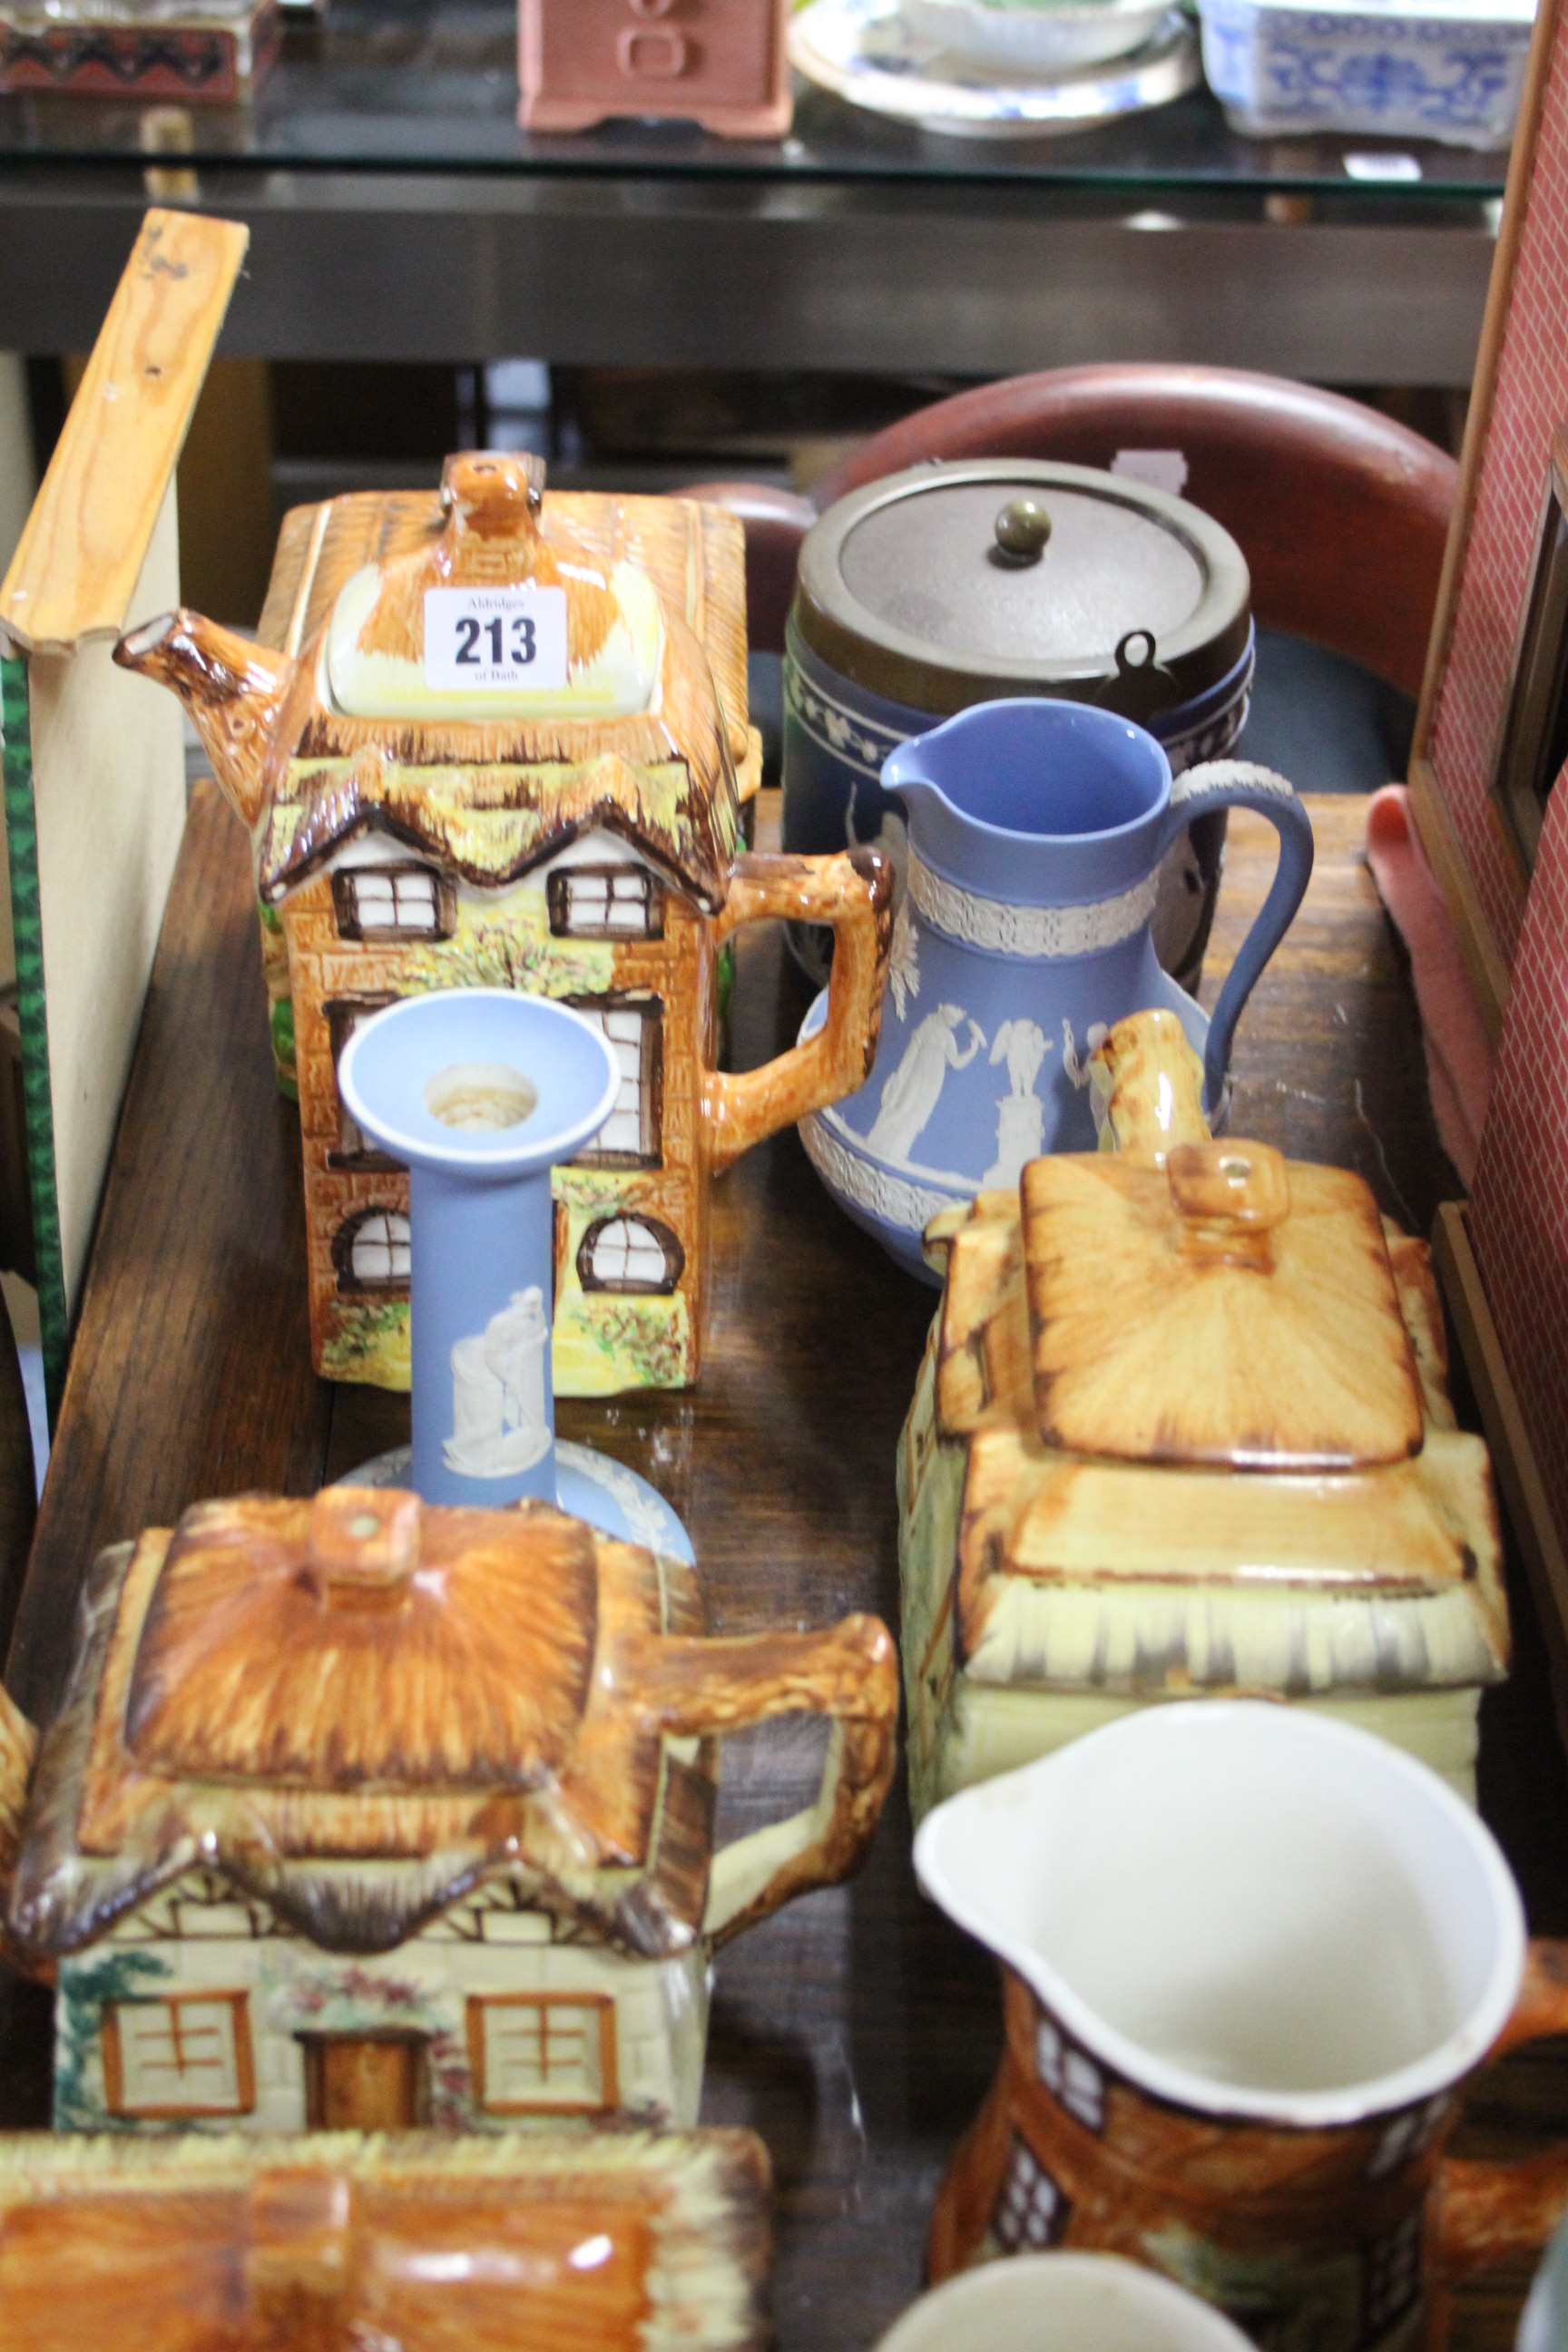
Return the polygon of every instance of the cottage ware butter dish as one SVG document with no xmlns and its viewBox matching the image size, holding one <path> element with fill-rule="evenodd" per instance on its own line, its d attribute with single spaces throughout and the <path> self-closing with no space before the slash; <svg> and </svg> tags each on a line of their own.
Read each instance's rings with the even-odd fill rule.
<svg viewBox="0 0 1568 2352">
<path fill-rule="evenodd" d="M 274 1026 L 298 1067 L 314 1364 L 325 1377 L 407 1387 L 409 1249 L 407 1172 L 360 1129 L 340 1097 L 337 1065 L 356 1025 L 396 998 L 435 990 L 496 987 L 563 1000 L 600 1029 L 622 1072 L 613 1116 L 553 1183 L 564 1225 L 553 1314 L 554 1382 L 566 1394 L 689 1384 L 698 1375 L 708 1294 L 709 1185 L 748 1146 L 862 1082 L 874 1048 L 890 922 L 890 877 L 873 850 L 784 860 L 741 853 L 737 766 L 761 760 L 746 719 L 743 543 L 734 517 L 687 500 L 545 495 L 537 460 L 480 453 L 448 461 L 441 499 L 349 498 L 287 519 L 262 632 L 279 648 L 258 647 L 188 612 L 163 616 L 121 640 L 115 658 L 179 693 L 253 842 L 258 887 L 273 944 Z M 715 1068 L 720 954 L 741 924 L 781 914 L 823 920 L 840 940 L 827 1029 L 809 1045 L 738 1076 Z"/>
<path fill-rule="evenodd" d="M 1290 1161 L 1256 1142 L 1185 1143 L 1166 1155 L 1068 1155 L 1032 1163 L 1018 1192 L 986 1192 L 932 1231 L 946 1282 L 898 1455 L 903 1652 L 912 1801 L 918 1816 L 937 1801 L 1151 1702 L 1238 1691 L 1266 1691 L 1348 1717 L 1407 1747 L 1471 1796 L 1479 1691 L 1505 1675 L 1510 1650 L 1494 1495 L 1485 1442 L 1458 1429 L 1447 1394 L 1444 1325 L 1426 1247 L 1384 1224 L 1368 1188 L 1351 1172 Z"/>
<path fill-rule="evenodd" d="M 207 2352 L 242 2344 L 264 2352 L 370 2352 L 370 2347 L 462 2347 L 462 2352 L 762 2352 L 766 2343 L 769 2173 L 763 2145 L 745 2131 L 583 2133 L 503 2135 L 480 2146 L 437 2133 L 333 2134 L 313 2141 L 307 2162 L 287 2139 L 193 2136 L 158 2143 L 22 2133 L 0 2138 L 0 2340 L 37 2352 L 72 2352 L 110 2340 L 143 2352 Z"/>
<path fill-rule="evenodd" d="M 867 1616 L 819 1632 L 706 1639 L 694 1571 L 537 1503 L 504 1512 L 432 1508 L 398 1489 L 338 1487 L 303 1502 L 260 1496 L 195 1506 L 177 1525 L 100 1554 L 85 1590 L 80 1645 L 63 1707 L 39 1742 L 8 1700 L 0 1700 L 0 1826 L 8 1955 L 58 1982 L 55 2120 L 59 2128 L 509 2127 L 521 2119 L 625 2115 L 689 2124 L 697 2115 L 711 1947 L 806 1889 L 843 1878 L 865 1852 L 893 1769 L 898 1676 L 889 1635 Z M 830 1717 L 834 1730 L 816 1803 L 713 1852 L 717 1736 L 801 1709 Z"/>
</svg>

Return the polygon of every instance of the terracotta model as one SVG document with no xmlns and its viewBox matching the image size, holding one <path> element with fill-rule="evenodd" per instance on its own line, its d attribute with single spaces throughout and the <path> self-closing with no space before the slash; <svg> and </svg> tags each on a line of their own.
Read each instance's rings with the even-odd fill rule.
<svg viewBox="0 0 1568 2352">
<path fill-rule="evenodd" d="M 584 130 L 609 117 L 684 116 L 718 135 L 755 139 L 778 137 L 790 128 L 792 102 L 784 40 L 789 0 L 520 0 L 520 121 L 524 129 L 558 131 Z"/>
<path fill-rule="evenodd" d="M 362 1137 L 341 1106 L 334 1070 L 355 1022 L 401 994 L 459 985 L 509 986 L 565 1000 L 600 1024 L 624 1067 L 623 1097 L 608 1126 L 556 1183 L 563 1216 L 552 1346 L 558 1393 L 689 1384 L 700 1364 L 710 1179 L 754 1141 L 859 1086 L 874 1055 L 890 925 L 890 873 L 875 852 L 809 859 L 740 856 L 736 762 L 759 756 L 746 725 L 743 552 L 739 523 L 721 510 L 679 500 L 543 496 L 537 460 L 483 455 L 449 460 L 441 499 L 349 499 L 289 518 L 268 613 L 289 612 L 278 656 L 184 612 L 125 637 L 115 657 L 178 691 L 255 845 L 260 897 L 285 937 L 303 1138 L 314 1363 L 326 1377 L 407 1386 L 407 1177 Z M 822 1037 L 740 1077 L 713 1069 L 718 954 L 740 924 L 781 913 L 831 923 L 840 938 L 832 1005 Z M 441 666 L 428 596 L 473 605 Z M 522 684 L 454 686 L 468 656 L 478 682 L 528 650 Z"/>
<path fill-rule="evenodd" d="M 916 1814 L 959 1788 L 1044 1753 L 1112 1716 L 1164 1696 L 1261 1689 L 1310 1701 L 1384 1731 L 1472 1794 L 1479 1690 L 1507 1673 L 1509 1633 L 1491 1475 L 1485 1443 L 1457 1429 L 1447 1392 L 1445 1331 L 1426 1246 L 1382 1222 L 1368 1187 L 1349 1172 L 1289 1161 L 1257 1143 L 1176 1141 L 1166 1150 L 1046 1157 L 1026 1169 L 1020 1192 L 985 1192 L 931 1227 L 927 1244 L 946 1262 L 946 1284 L 899 1452 L 903 1652 Z M 1094 1093 L 1128 1127 L 1138 1067 L 1159 1078 L 1159 1059 L 1136 1015 L 1101 1046 Z M 1184 1072 L 1167 1068 L 1165 1096 L 1179 1112 Z"/>
<path fill-rule="evenodd" d="M 195 1507 L 177 1526 L 102 1553 L 84 1595 L 83 1638 L 63 1709 L 41 1741 L 0 1697 L 0 1799 L 11 1956 L 58 1980 L 55 2120 L 59 2126 L 387 2127 L 422 2122 L 494 2131 L 521 2117 L 619 2113 L 689 2123 L 700 2088 L 710 1948 L 803 1890 L 846 1876 L 863 1854 L 893 1769 L 898 1679 L 889 1635 L 873 1618 L 850 1617 L 830 1632 L 704 1640 L 694 1572 L 538 1504 L 506 1512 L 430 1508 L 401 1490 L 336 1487 L 305 1502 L 256 1496 Z M 833 1717 L 835 1735 L 816 1806 L 712 1853 L 716 1733 L 803 1708 Z"/>
<path fill-rule="evenodd" d="M 40 2352 L 71 2352 L 104 2337 L 106 2312 L 136 2352 L 203 2352 L 242 2344 L 264 2352 L 384 2352 L 393 2346 L 461 2347 L 470 2352 L 763 2352 L 768 2239 L 768 2172 L 765 2150 L 749 2132 L 680 2133 L 505 2135 L 483 2145 L 420 2133 L 375 2141 L 344 2132 L 310 2143 L 194 2135 L 156 2145 L 26 2134 L 0 2138 L 0 2339 Z"/>
</svg>

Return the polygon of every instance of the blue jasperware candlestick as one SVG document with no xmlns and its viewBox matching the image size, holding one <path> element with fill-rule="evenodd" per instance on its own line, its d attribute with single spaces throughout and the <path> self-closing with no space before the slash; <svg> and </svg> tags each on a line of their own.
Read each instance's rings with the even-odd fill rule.
<svg viewBox="0 0 1568 2352">
<path fill-rule="evenodd" d="M 614 1109 L 621 1078 L 614 1051 L 592 1024 L 561 1003 L 502 990 L 462 990 L 417 995 L 388 1006 L 355 1028 L 338 1069 L 342 1100 L 363 1133 L 410 1171 L 413 1487 L 430 1504 L 500 1507 L 530 1496 L 556 1503 L 612 1534 L 689 1559 L 690 1546 L 675 1515 L 637 1475 L 581 1447 L 556 1447 L 550 1346 L 553 1281 L 553 1219 L 550 1171 L 590 1144 Z"/>
</svg>

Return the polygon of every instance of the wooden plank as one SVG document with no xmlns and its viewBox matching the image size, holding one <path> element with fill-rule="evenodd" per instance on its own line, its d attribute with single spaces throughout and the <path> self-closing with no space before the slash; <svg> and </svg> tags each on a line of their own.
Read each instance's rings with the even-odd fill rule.
<svg viewBox="0 0 1568 2352">
<path fill-rule="evenodd" d="M 87 636 L 118 635 L 132 614 L 129 608 L 249 237 L 242 225 L 153 207 L 146 215 L 0 593 L 0 628 L 25 652 L 67 653 Z"/>
<path fill-rule="evenodd" d="M 208 782 L 196 785 L 155 960 L 101 1209 L 8 1673 L 14 1693 L 30 1713 L 51 1708 L 69 1654 L 76 1588 L 100 1547 L 173 1518 L 190 1500 L 254 1488 L 309 1493 L 321 1481 L 331 1398 L 310 1367 L 298 1110 L 279 1098 L 273 1078 L 248 853 L 243 831 Z"/>
<path fill-rule="evenodd" d="M 1568 1556 L 1555 1522 L 1519 1398 L 1506 1361 L 1467 1229 L 1463 1203 L 1450 1201 L 1439 1207 L 1432 1235 L 1435 1262 L 1479 1409 L 1500 1495 L 1523 1557 L 1551 1664 L 1560 1733 L 1568 1748 Z"/>
</svg>

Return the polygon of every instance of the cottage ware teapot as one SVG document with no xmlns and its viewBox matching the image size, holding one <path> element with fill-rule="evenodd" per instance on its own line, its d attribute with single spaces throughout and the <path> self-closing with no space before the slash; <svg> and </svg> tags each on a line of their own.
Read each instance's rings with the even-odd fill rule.
<svg viewBox="0 0 1568 2352">
<path fill-rule="evenodd" d="M 563 1394 L 689 1384 L 698 1375 L 706 1307 L 710 1181 L 751 1145 L 859 1084 L 871 1066 L 891 921 L 891 870 L 874 848 L 811 858 L 745 856 L 741 847 L 737 762 L 755 770 L 761 751 L 746 722 L 743 541 L 733 516 L 689 500 L 545 493 L 537 459 L 485 453 L 449 459 L 440 497 L 351 497 L 286 518 L 259 646 L 188 611 L 161 616 L 123 638 L 114 657 L 178 693 L 252 842 L 268 941 L 287 946 L 287 982 L 273 973 L 275 1043 L 297 1077 L 302 1129 L 313 1362 L 324 1376 L 395 1387 L 408 1384 L 408 1178 L 345 1110 L 336 1070 L 355 1026 L 395 999 L 438 989 L 500 987 L 566 1001 L 599 1028 L 622 1070 L 618 1103 L 605 1129 L 553 1181 L 565 1225 L 553 1313 L 553 1376 Z M 826 1023 L 811 1040 L 761 1068 L 731 1076 L 715 1067 L 721 954 L 742 924 L 779 916 L 829 923 L 838 941 Z"/>
<path fill-rule="evenodd" d="M 1300 904 L 1313 863 L 1310 822 L 1289 783 L 1263 768 L 1226 760 L 1190 768 L 1174 781 L 1163 746 L 1135 723 L 1085 705 L 1024 698 L 974 706 L 892 753 L 883 771 L 884 787 L 908 812 L 907 886 L 895 925 L 880 1043 L 869 1081 L 855 1095 L 801 1121 L 802 1139 L 829 1192 L 902 1264 L 929 1279 L 920 1237 L 931 1218 L 977 1192 L 1016 1187 L 1026 1162 L 1042 1154 L 1094 1148 L 1088 1064 L 1101 1035 L 1126 1014 L 1162 1005 L 1175 1013 L 1205 1066 L 1203 1109 L 1212 1127 L 1224 1116 L 1234 1026 L 1259 974 Z M 1265 814 L 1280 835 L 1280 859 L 1268 896 L 1224 984 L 1211 1022 L 1159 967 L 1150 933 L 1161 857 L 1178 831 L 1198 812 L 1237 804 Z M 818 1000 L 801 1035 L 819 1034 L 829 1003 Z"/>
<path fill-rule="evenodd" d="M 0 1934 L 9 1958 L 58 1981 L 56 2126 L 90 2129 L 202 2118 L 246 2130 L 433 2122 L 486 2131 L 522 2116 L 628 2114 L 692 2123 L 700 2087 L 711 1948 L 805 1891 L 848 1876 L 867 1851 L 894 1767 L 898 1677 L 891 1637 L 876 1618 L 851 1614 L 831 1628 L 709 1638 L 694 1569 L 536 1502 L 500 1511 L 436 1507 L 396 1487 L 342 1486 L 304 1500 L 257 1495 L 193 1506 L 177 1524 L 101 1553 L 86 1585 L 81 1636 L 62 1709 L 40 1737 L 0 1691 Z M 828 1717 L 832 1734 L 813 1804 L 714 1849 L 718 1739 L 727 1731 L 802 1711 Z M 206 2034 L 210 2063 L 178 2060 L 184 2029 Z"/>
<path fill-rule="evenodd" d="M 1060 2246 L 1121 2253 L 1165 2273 L 1226 2312 L 1258 2345 L 1285 2352 L 1433 2352 L 1445 2339 L 1435 2305 L 1462 2272 L 1542 2243 L 1568 2200 L 1568 2148 L 1516 2167 L 1444 2158 L 1464 2083 L 1490 2053 L 1568 2030 L 1568 1945 L 1526 1941 L 1522 1907 L 1505 1859 L 1478 1816 L 1424 1767 L 1372 1735 L 1283 1706 L 1221 1700 L 1148 1709 L 940 1807 L 916 1836 L 915 1869 L 927 1893 L 1003 1963 L 1006 2037 L 999 2076 L 938 2194 L 929 2250 L 933 2282 L 984 2257 Z"/>
</svg>

